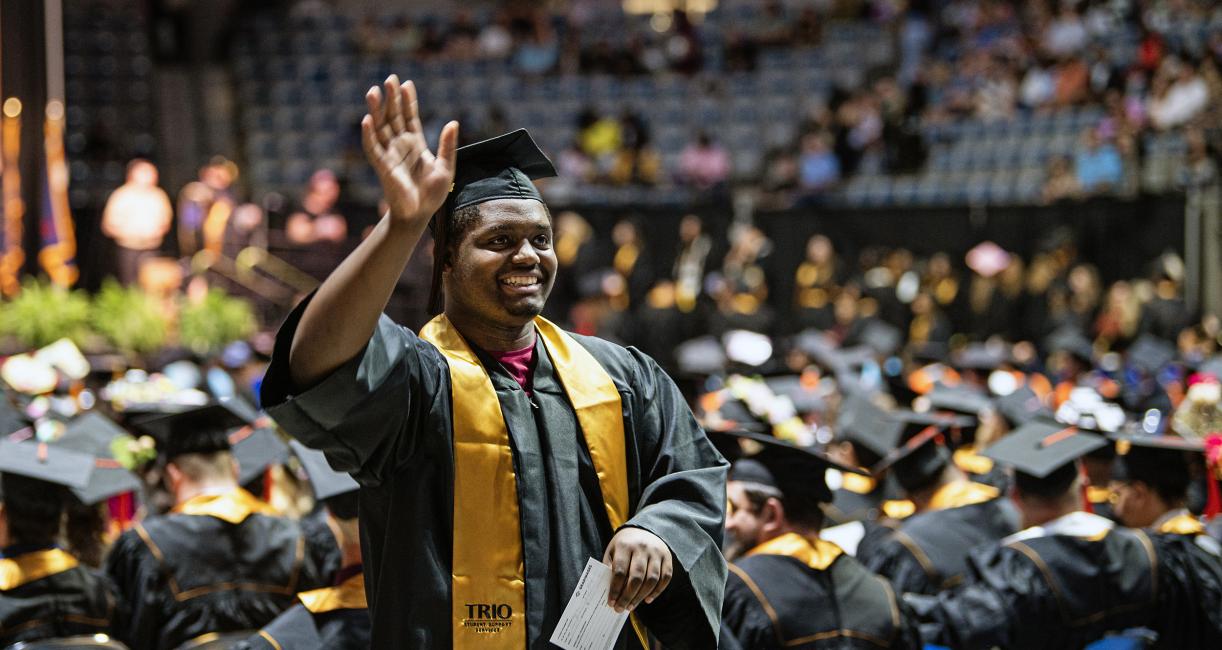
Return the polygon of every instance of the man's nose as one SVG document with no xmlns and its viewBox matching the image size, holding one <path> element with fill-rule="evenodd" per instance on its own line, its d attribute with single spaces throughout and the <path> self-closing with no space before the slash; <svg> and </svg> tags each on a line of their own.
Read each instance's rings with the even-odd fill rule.
<svg viewBox="0 0 1222 650">
<path fill-rule="evenodd" d="M 512 262 L 516 264 L 531 265 L 539 263 L 539 257 L 537 252 L 529 240 L 523 240 L 515 251 L 512 257 Z"/>
</svg>

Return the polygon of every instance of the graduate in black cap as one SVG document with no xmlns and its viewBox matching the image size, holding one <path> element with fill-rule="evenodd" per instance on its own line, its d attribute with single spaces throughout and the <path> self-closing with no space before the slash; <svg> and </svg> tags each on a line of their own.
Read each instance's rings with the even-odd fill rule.
<svg viewBox="0 0 1222 650">
<path fill-rule="evenodd" d="M 330 586 L 297 594 L 299 602 L 246 641 L 233 646 L 230 650 L 313 650 L 321 647 L 330 650 L 363 650 L 370 647 L 371 623 L 367 606 L 358 520 L 358 484 L 348 475 L 331 469 L 322 453 L 308 448 L 295 440 L 290 443 L 308 477 L 315 498 L 325 509 L 327 526 L 335 537 L 341 556 L 339 569 Z"/>
<path fill-rule="evenodd" d="M 820 538 L 824 517 L 822 507 L 833 497 L 823 475 L 831 467 L 848 474 L 860 471 L 839 464 L 816 452 L 793 446 L 766 435 L 743 432 L 717 435 L 741 439 L 753 450 L 734 461 L 727 486 L 728 507 L 727 532 L 734 537 L 734 546 L 726 552 L 733 557 L 723 607 L 723 647 L 762 650 L 774 648 L 821 648 L 832 644 L 841 648 L 921 648 L 921 640 L 907 610 L 887 581 L 871 573 L 834 543 Z"/>
<path fill-rule="evenodd" d="M 256 630 L 290 606 L 298 592 L 323 585 L 298 523 L 277 515 L 270 506 L 239 487 L 239 468 L 232 452 L 230 434 L 250 423 L 245 414 L 224 404 L 212 404 L 146 422 L 140 425 L 156 437 L 175 506 L 167 515 L 149 517 L 120 536 L 107 559 L 106 569 L 127 601 L 138 604 L 120 638 L 133 648 L 172 648 L 206 636 Z"/>
<path fill-rule="evenodd" d="M 640 647 L 647 631 L 671 648 L 713 648 L 727 568 L 718 548 L 722 535 L 726 464 L 702 433 L 675 384 L 645 355 L 595 338 L 570 335 L 540 317 L 555 278 L 552 219 L 532 180 L 554 175 L 554 168 L 523 129 L 457 149 L 457 123 L 446 124 L 435 155 L 427 149 L 419 118 L 414 85 L 390 76 L 383 89 L 371 88 L 362 130 L 367 157 L 378 174 L 389 209 L 370 235 L 282 325 L 260 401 L 283 428 L 308 446 L 324 451 L 333 467 L 351 474 L 362 484 L 361 519 L 374 647 L 545 647 L 589 557 L 612 566 L 611 604 L 635 613 L 614 647 Z M 380 317 L 416 241 L 431 221 L 435 242 L 433 308 L 443 312 L 417 334 Z"/>
<path fill-rule="evenodd" d="M 975 546 L 1002 538 L 1017 529 L 1017 517 L 1012 507 L 994 487 L 974 482 L 954 464 L 947 442 L 948 428 L 956 423 L 955 417 L 903 411 L 890 414 L 898 431 L 898 445 L 873 468 L 875 472 L 889 471 L 904 493 L 914 503 L 915 513 L 902 521 L 894 532 L 877 543 L 860 548 L 858 556 L 867 567 L 889 579 L 902 592 L 931 594 L 954 586 L 963 581 L 968 551 Z"/>
<path fill-rule="evenodd" d="M 35 442 L 18 443 L 0 440 L 0 648 L 17 643 L 83 635 L 114 635 L 120 627 L 126 608 L 110 580 L 79 562 L 75 556 L 63 549 L 61 530 L 69 488 L 83 488 L 88 484 L 94 461 L 91 456 Z"/>
<path fill-rule="evenodd" d="M 1108 443 L 1103 437 L 1058 424 L 1033 421 L 986 449 L 985 454 L 1016 471 L 1011 495 L 1022 516 L 1023 530 L 998 542 L 972 551 L 967 585 L 935 596 L 906 596 L 922 619 L 922 634 L 926 643 L 966 649 L 1002 648 L 1079 649 L 1111 633 L 1142 627 L 1158 632 L 1159 574 L 1150 537 L 1142 532 L 1122 529 L 1106 518 L 1083 512 L 1079 457 Z"/>
<path fill-rule="evenodd" d="M 1201 462 L 1207 449 L 1203 441 L 1170 435 L 1156 436 L 1116 436 L 1117 453 L 1112 472 L 1112 490 L 1115 495 L 1115 516 L 1126 526 L 1143 529 L 1151 535 L 1159 561 L 1161 609 L 1170 613 L 1168 622 L 1162 626 L 1164 647 L 1222 647 L 1222 545 L 1206 533 L 1204 523 L 1187 509 L 1189 485 L 1202 469 L 1212 473 L 1213 468 Z"/>
</svg>

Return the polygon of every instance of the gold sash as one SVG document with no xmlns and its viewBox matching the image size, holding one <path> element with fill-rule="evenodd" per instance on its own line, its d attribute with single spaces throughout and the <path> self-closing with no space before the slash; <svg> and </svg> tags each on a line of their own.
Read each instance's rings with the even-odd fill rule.
<svg viewBox="0 0 1222 650">
<path fill-rule="evenodd" d="M 364 576 L 362 572 L 336 586 L 303 592 L 298 594 L 298 598 L 307 610 L 314 614 L 319 614 L 344 609 L 368 609 L 367 603 Z"/>
<path fill-rule="evenodd" d="M 1160 525 L 1157 530 L 1158 533 L 1184 535 L 1197 535 L 1204 534 L 1206 530 L 1203 524 L 1198 520 L 1190 515 L 1182 514 L 1168 520 Z"/>
<path fill-rule="evenodd" d="M 816 570 L 826 570 L 843 552 L 839 546 L 829 541 L 821 539 L 808 539 L 797 533 L 791 533 L 784 534 L 760 544 L 747 552 L 745 556 L 762 555 L 780 555 L 793 558 Z"/>
<path fill-rule="evenodd" d="M 23 585 L 76 567 L 78 563 L 74 557 L 63 550 L 54 548 L 27 553 L 11 558 L 0 558 L 0 591 L 7 591 Z"/>
<path fill-rule="evenodd" d="M 454 482 L 452 592 L 453 648 L 474 648 L 519 649 L 526 646 L 524 563 L 518 497 L 509 434 L 494 386 L 477 356 L 443 313 L 425 325 L 419 336 L 437 347 L 447 360 L 451 378 L 453 405 Z M 586 349 L 546 319 L 539 317 L 534 322 L 580 425 L 593 462 L 612 529 L 618 529 L 627 519 L 629 511 L 621 398 L 609 374 Z M 634 614 L 633 623 L 644 647 L 646 638 Z"/>
<path fill-rule="evenodd" d="M 278 514 L 272 506 L 258 499 L 242 488 L 236 488 L 225 493 L 200 495 L 187 500 L 174 508 L 173 512 L 182 514 L 200 516 L 210 516 L 235 525 L 241 523 L 252 514 L 263 514 L 273 516 Z"/>
</svg>

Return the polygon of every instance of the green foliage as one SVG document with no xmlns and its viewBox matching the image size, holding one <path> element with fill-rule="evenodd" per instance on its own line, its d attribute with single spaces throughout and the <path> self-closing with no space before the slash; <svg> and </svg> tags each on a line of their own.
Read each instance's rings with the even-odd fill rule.
<svg viewBox="0 0 1222 650">
<path fill-rule="evenodd" d="M 66 337 L 81 346 L 89 334 L 90 299 L 83 291 L 67 289 L 29 277 L 23 282 L 21 293 L 11 300 L 0 303 L 0 335 L 14 337 L 20 344 L 29 348 L 39 348 Z"/>
<path fill-rule="evenodd" d="M 179 336 L 181 344 L 201 354 L 208 354 L 216 351 L 228 343 L 245 338 L 253 334 L 257 327 L 257 322 L 251 306 L 244 300 L 226 295 L 223 291 L 215 288 L 209 290 L 204 300 L 195 305 L 189 302 L 182 305 L 179 321 Z"/>
<path fill-rule="evenodd" d="M 135 286 L 125 288 L 113 279 L 107 279 L 98 294 L 94 297 L 91 320 L 94 329 L 118 349 L 124 352 L 146 353 L 155 351 L 166 343 L 168 329 L 166 321 L 156 300 Z"/>
</svg>

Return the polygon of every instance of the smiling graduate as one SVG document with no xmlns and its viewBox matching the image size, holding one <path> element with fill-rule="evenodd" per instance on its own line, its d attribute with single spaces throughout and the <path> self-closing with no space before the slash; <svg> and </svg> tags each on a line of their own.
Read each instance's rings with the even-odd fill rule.
<svg viewBox="0 0 1222 650">
<path fill-rule="evenodd" d="M 289 318 L 282 328 L 262 392 L 262 403 L 287 432 L 324 453 L 334 468 L 350 473 L 361 485 L 361 533 L 374 647 L 454 648 L 544 648 L 588 558 L 601 559 L 614 569 L 610 604 L 635 613 L 614 647 L 641 647 L 650 634 L 672 648 L 715 648 L 727 566 L 718 548 L 724 515 L 726 463 L 707 440 L 671 379 L 647 355 L 594 338 L 567 333 L 540 317 L 556 276 L 552 218 L 532 180 L 554 175 L 554 168 L 523 129 L 458 149 L 458 124 L 446 124 L 434 155 L 422 135 L 414 86 L 392 77 L 366 95 L 370 111 L 362 123 L 365 151 L 380 179 L 389 210 L 369 236 Z M 430 224 L 435 238 L 433 309 L 442 311 L 416 335 L 381 314 L 416 243 Z"/>
</svg>

